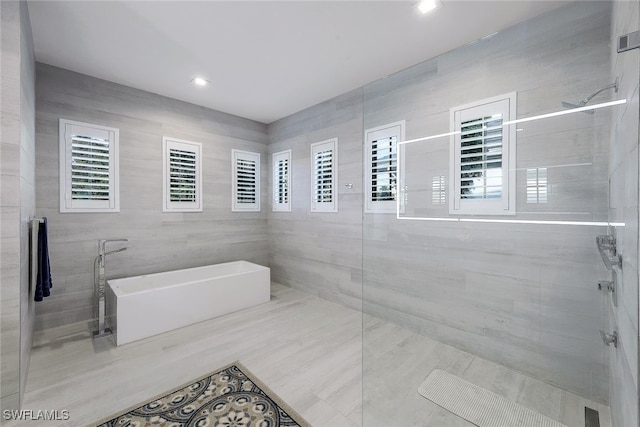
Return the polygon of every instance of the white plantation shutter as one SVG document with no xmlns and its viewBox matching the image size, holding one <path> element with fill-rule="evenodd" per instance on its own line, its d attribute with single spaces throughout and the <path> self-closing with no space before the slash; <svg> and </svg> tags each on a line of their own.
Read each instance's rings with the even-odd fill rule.
<svg viewBox="0 0 640 427">
<path fill-rule="evenodd" d="M 257 177 L 256 175 L 257 165 L 255 160 L 237 159 L 236 164 L 236 172 L 237 180 L 236 184 L 237 198 L 237 202 L 241 204 L 252 204 L 256 203 L 256 185 Z"/>
<path fill-rule="evenodd" d="M 273 179 L 273 190 L 272 211 L 291 211 L 290 198 L 291 150 L 287 150 L 278 153 L 274 153 L 272 157 Z"/>
<path fill-rule="evenodd" d="M 256 153 L 237 150 L 232 150 L 233 172 L 232 180 L 233 190 L 233 204 L 232 211 L 260 211 L 260 154 Z"/>
<path fill-rule="evenodd" d="M 169 154 L 170 175 L 169 180 L 170 187 L 169 194 L 169 198 L 171 202 L 194 202 L 196 199 L 196 164 L 197 158 L 196 153 L 182 150 L 170 149 Z"/>
<path fill-rule="evenodd" d="M 527 180 L 526 187 L 526 202 L 532 204 L 543 203 L 547 203 L 548 197 L 548 191 L 547 168 L 527 168 L 526 173 Z"/>
<path fill-rule="evenodd" d="M 399 142 L 404 140 L 405 121 L 401 121 L 366 130 L 365 135 L 366 148 L 365 153 L 365 212 L 372 213 L 395 213 L 397 208 L 397 203 L 399 171 L 398 156 Z"/>
<path fill-rule="evenodd" d="M 314 153 L 314 198 L 316 203 L 332 203 L 334 195 L 333 165 L 334 149 L 328 149 Z"/>
<path fill-rule="evenodd" d="M 119 212 L 118 152 L 119 129 L 103 126 L 60 119 L 59 139 L 60 143 L 60 212 Z"/>
<path fill-rule="evenodd" d="M 460 192 L 459 197 L 465 199 L 477 199 L 502 198 L 502 184 L 503 180 L 502 171 L 502 151 L 503 135 L 502 128 L 503 118 L 501 113 L 490 116 L 474 118 L 461 123 L 460 148 Z"/>
<path fill-rule="evenodd" d="M 163 168 L 163 187 L 164 191 L 163 206 L 163 212 L 202 212 L 202 182 L 201 155 L 202 145 L 199 143 L 164 137 L 163 142 L 164 161 Z"/>
<path fill-rule="evenodd" d="M 397 135 L 378 139 L 371 142 L 371 199 L 373 202 L 384 201 L 395 201 L 397 192 Z"/>
<path fill-rule="evenodd" d="M 311 174 L 312 178 L 311 187 L 311 195 L 312 199 L 311 208 L 311 212 L 337 212 L 337 206 L 337 139 L 333 139 L 322 142 L 311 144 Z"/>
<path fill-rule="evenodd" d="M 71 198 L 74 200 L 109 200 L 111 183 L 110 176 L 110 139 L 94 138 L 87 136 L 71 135 Z"/>
<path fill-rule="evenodd" d="M 275 199 L 278 204 L 288 204 L 289 200 L 289 184 L 288 180 L 289 172 L 289 159 L 285 158 L 277 161 L 276 166 L 276 179 L 277 177 L 276 185 L 277 183 L 276 190 Z"/>
<path fill-rule="evenodd" d="M 432 176 L 432 204 L 438 205 L 441 204 L 445 204 L 446 199 L 445 176 L 439 175 L 441 176 Z"/>
<path fill-rule="evenodd" d="M 450 213 L 460 214 L 505 215 L 515 214 L 515 174 L 511 164 L 515 165 L 515 126 L 503 124 L 516 118 L 516 94 L 513 93 L 451 109 L 452 130 L 457 133 L 451 137 L 451 182 L 453 187 L 450 200 Z"/>
</svg>

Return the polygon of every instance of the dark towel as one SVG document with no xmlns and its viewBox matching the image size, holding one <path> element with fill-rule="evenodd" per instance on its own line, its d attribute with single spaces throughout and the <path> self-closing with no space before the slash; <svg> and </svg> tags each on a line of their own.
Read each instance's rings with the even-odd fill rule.
<svg viewBox="0 0 640 427">
<path fill-rule="evenodd" d="M 37 277 L 34 301 L 42 301 L 44 297 L 50 296 L 50 289 L 52 286 L 49 258 L 47 231 L 47 220 L 45 217 L 44 220 L 39 226 L 38 237 L 38 246 L 37 248 L 38 254 Z"/>
</svg>

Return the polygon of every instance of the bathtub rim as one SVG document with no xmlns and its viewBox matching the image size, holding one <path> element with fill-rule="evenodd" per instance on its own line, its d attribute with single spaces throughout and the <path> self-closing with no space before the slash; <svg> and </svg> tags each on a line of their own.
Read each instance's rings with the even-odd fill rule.
<svg viewBox="0 0 640 427">
<path fill-rule="evenodd" d="M 270 269 L 271 268 L 245 260 L 237 260 L 223 263 L 213 264 L 174 270 L 170 270 L 159 272 L 111 279 L 107 280 L 107 285 L 111 290 L 116 298 L 125 298 L 130 295 L 135 295 L 147 293 L 164 289 L 168 289 L 186 286 L 214 279 L 219 279 L 253 273 Z M 119 282 L 123 282 L 131 280 L 160 276 L 169 273 L 174 273 L 178 274 L 182 272 L 203 270 L 217 266 L 230 265 L 230 264 L 247 265 L 253 268 L 232 273 L 210 276 L 202 278 L 184 281 L 159 287 L 151 287 L 134 291 L 127 291 L 118 286 Z"/>
</svg>

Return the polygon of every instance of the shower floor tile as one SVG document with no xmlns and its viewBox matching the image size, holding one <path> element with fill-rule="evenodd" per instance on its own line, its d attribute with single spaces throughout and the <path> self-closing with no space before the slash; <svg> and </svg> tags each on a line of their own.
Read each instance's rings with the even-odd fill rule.
<svg viewBox="0 0 640 427">
<path fill-rule="evenodd" d="M 399 327 L 383 320 L 366 315 L 363 320 L 364 328 L 363 379 L 364 417 L 365 427 L 398 426 L 471 427 L 475 425 L 445 410 L 418 394 L 417 390 L 434 368 L 442 369 L 509 399 L 519 404 L 565 424 L 569 427 L 585 427 L 584 406 L 599 410 L 601 427 L 611 427 L 609 408 L 578 396 L 495 363 Z M 398 402 L 402 402 L 399 410 Z"/>
<path fill-rule="evenodd" d="M 23 406 L 25 410 L 67 410 L 70 416 L 69 420 L 24 422 L 2 420 L 2 426 L 84 426 L 236 360 L 240 361 L 313 425 L 319 427 L 407 427 L 469 427 L 473 425 L 437 406 L 418 394 L 417 389 L 433 368 L 441 368 L 564 423 L 569 427 L 584 427 L 584 404 L 600 411 L 602 427 L 610 427 L 607 408 L 490 362 L 395 325 L 290 288 L 272 284 L 272 302 L 119 347 L 108 339 L 92 340 L 86 324 L 77 324 L 36 334 Z"/>
</svg>

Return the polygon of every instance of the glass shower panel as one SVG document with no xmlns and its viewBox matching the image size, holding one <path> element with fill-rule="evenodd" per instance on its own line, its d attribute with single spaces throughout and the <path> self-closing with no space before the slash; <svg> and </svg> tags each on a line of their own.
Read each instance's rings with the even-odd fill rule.
<svg viewBox="0 0 640 427">
<path fill-rule="evenodd" d="M 461 377 L 473 379 L 488 366 L 497 378 L 512 370 L 525 374 L 511 383 L 496 382 L 496 378 L 480 376 L 482 387 L 504 387 L 513 394 L 528 377 L 557 387 L 554 391 L 566 390 L 600 404 L 609 403 L 608 374 L 608 353 L 598 333 L 605 330 L 606 299 L 596 286 L 609 277 L 595 246 L 596 235 L 608 233 L 608 179 L 610 118 L 617 106 L 601 107 L 593 113 L 554 111 L 563 115 L 536 119 L 502 126 L 507 133 L 509 125 L 516 127 L 515 163 L 508 169 L 486 167 L 496 155 L 492 147 L 483 147 L 471 157 L 480 167 L 473 169 L 455 165 L 456 136 L 437 128 L 436 134 L 398 142 L 396 213 L 370 213 L 364 215 L 364 367 L 365 425 L 391 425 L 392 420 L 385 418 L 392 408 L 375 404 L 381 400 L 388 404 L 395 399 L 383 398 L 380 391 L 392 388 L 400 406 L 409 405 L 403 413 L 410 417 L 402 422 L 441 422 L 441 411 L 416 398 L 418 387 L 434 369 L 444 369 Z M 480 206 L 476 215 L 469 208 L 463 215 L 455 211 L 452 199 L 458 196 L 460 204 L 468 200 L 477 203 L 515 196 L 515 210 L 502 214 L 485 214 Z M 513 190 L 496 197 L 491 189 L 510 177 Z M 455 194 L 454 179 L 462 181 Z"/>
<path fill-rule="evenodd" d="M 611 316 L 612 296 L 598 289 L 598 284 L 611 280 L 595 244 L 597 235 L 616 233 L 636 248 L 628 269 L 632 305 L 626 318 L 636 325 L 627 332 L 628 366 L 637 366 L 637 185 L 638 177 L 637 122 L 635 126 L 635 145 L 624 154 L 629 161 L 623 172 L 627 196 L 635 195 L 633 209 L 611 211 L 622 196 L 611 166 L 622 157 L 614 152 L 618 123 L 630 108 L 637 108 L 637 90 L 616 91 L 616 75 L 610 70 L 612 3 L 599 2 L 571 4 L 368 85 L 364 89 L 363 132 L 402 122 L 404 127 L 393 151 L 395 158 L 369 159 L 387 169 L 373 171 L 387 178 L 395 209 L 366 209 L 363 218 L 363 418 L 365 426 L 412 425 L 437 426 L 468 426 L 473 425 L 417 393 L 433 370 L 441 369 L 569 426 L 584 418 L 585 405 L 600 411 L 603 420 L 609 416 L 608 407 L 620 392 L 613 377 L 621 351 L 603 343 L 602 334 L 612 334 L 620 317 Z M 637 368 L 627 368 L 632 378 L 637 378 Z M 364 183 L 377 183 L 374 177 L 364 176 Z M 598 92 L 586 104 L 578 101 Z M 363 193 L 376 194 L 373 185 Z M 626 391 L 635 383 L 627 380 Z"/>
</svg>

